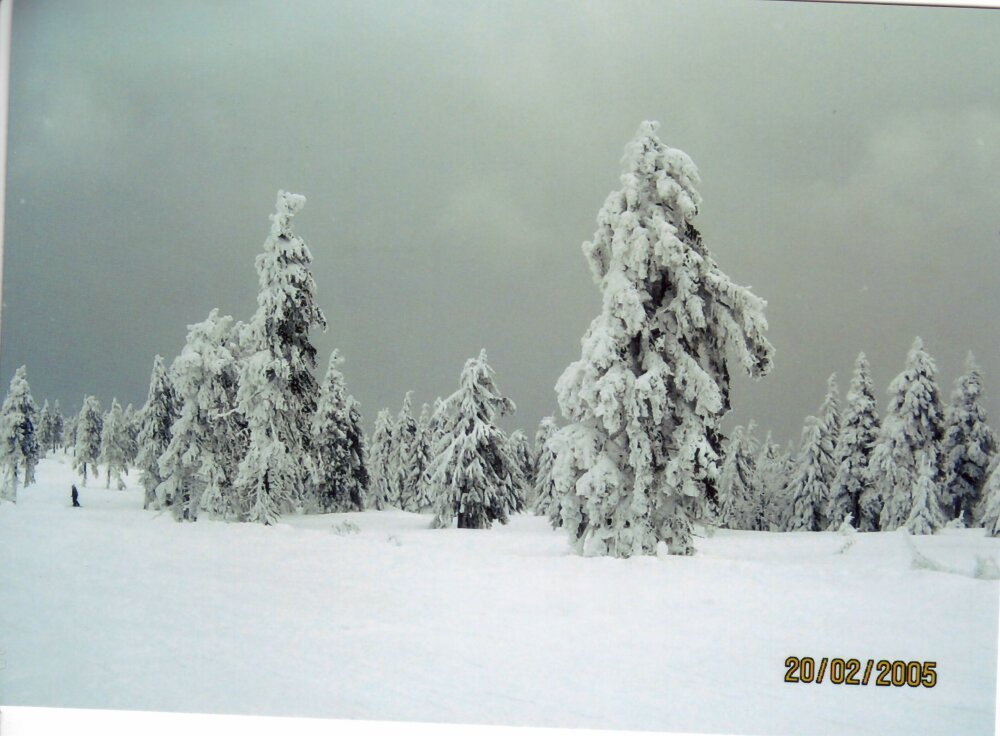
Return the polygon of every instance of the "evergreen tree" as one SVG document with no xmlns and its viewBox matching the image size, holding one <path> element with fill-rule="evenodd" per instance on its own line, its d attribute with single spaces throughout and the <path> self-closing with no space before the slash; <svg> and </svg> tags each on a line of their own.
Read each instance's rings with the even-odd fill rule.
<svg viewBox="0 0 1000 736">
<path fill-rule="evenodd" d="M 484 349 L 478 357 L 467 361 L 461 374 L 460 387 L 442 406 L 442 437 L 428 472 L 436 517 L 435 526 L 447 527 L 456 516 L 458 528 L 489 528 L 494 521 L 507 522 L 508 514 L 522 510 L 520 469 L 510 453 L 507 439 L 495 423 L 498 418 L 515 410 L 513 402 L 501 395 L 495 384 L 493 372 Z"/>
<path fill-rule="evenodd" d="M 746 428 L 739 426 L 735 427 L 724 452 L 718 486 L 718 523 L 725 528 L 737 530 L 752 530 L 756 528 L 758 514 L 756 505 L 759 492 L 755 486 L 756 474 L 755 464 L 756 444 L 752 436 L 752 423 Z"/>
<path fill-rule="evenodd" d="M 878 512 L 871 509 L 867 515 L 862 514 L 861 505 L 862 495 L 871 484 L 870 465 L 872 452 L 878 437 L 879 428 L 876 403 L 870 375 L 870 368 L 866 357 L 862 351 L 857 357 L 850 389 L 846 397 L 847 405 L 842 418 L 842 424 L 835 452 L 837 471 L 831 487 L 827 517 L 829 521 L 828 528 L 835 530 L 847 515 L 851 516 L 854 526 L 863 531 L 874 531 Z"/>
<path fill-rule="evenodd" d="M 94 469 L 96 476 L 96 468 L 100 455 L 103 418 L 99 401 L 93 396 L 85 396 L 75 427 L 76 440 L 74 458 L 74 470 L 81 474 L 83 485 L 87 484 L 88 466 Z"/>
<path fill-rule="evenodd" d="M 936 478 L 938 470 L 933 461 L 931 453 L 920 451 L 919 458 L 917 479 L 912 492 L 912 506 L 905 525 L 906 529 L 912 534 L 921 535 L 928 535 L 932 534 L 945 525 L 946 521 L 937 501 L 938 496 L 936 484 Z"/>
<path fill-rule="evenodd" d="M 420 475 L 414 473 L 414 466 L 416 462 L 418 430 L 417 423 L 412 414 L 412 391 L 406 393 L 394 426 L 394 430 L 389 478 L 393 505 L 408 511 L 416 511 L 419 492 L 415 484 Z"/>
<path fill-rule="evenodd" d="M 838 467 L 836 448 L 839 440 L 840 420 L 839 391 L 836 381 L 836 374 L 831 374 L 827 382 L 827 392 L 818 415 L 821 431 L 825 436 L 824 447 L 827 443 L 831 449 L 830 456 L 822 455 L 821 480 L 823 491 L 823 497 L 818 510 L 819 530 L 829 528 L 831 521 L 828 516 L 830 496 L 831 491 Z M 839 526 L 841 519 L 836 522 L 835 527 Z"/>
<path fill-rule="evenodd" d="M 49 450 L 52 441 L 51 437 L 52 429 L 52 415 L 47 398 L 44 403 L 38 419 L 37 440 L 39 447 L 39 455 L 44 456 Z"/>
<path fill-rule="evenodd" d="M 423 404 L 421 414 L 416 423 L 416 433 L 413 443 L 409 461 L 406 467 L 407 476 L 404 484 L 410 489 L 406 510 L 421 513 L 431 508 L 433 503 L 429 493 L 429 487 L 426 476 L 426 472 L 432 460 L 431 435 L 431 411 L 429 405 Z"/>
<path fill-rule="evenodd" d="M 383 409 L 377 414 L 372 435 L 370 458 L 371 488 L 371 507 L 380 510 L 393 506 L 393 501 L 391 489 L 391 460 L 393 452 L 393 442 L 394 424 L 388 409 Z"/>
<path fill-rule="evenodd" d="M 65 419 L 62 439 L 65 450 L 75 455 L 75 451 L 77 434 L 76 430 L 77 426 L 78 412 L 73 412 Z"/>
<path fill-rule="evenodd" d="M 317 408 L 311 426 L 313 454 L 310 459 L 313 484 L 317 488 L 320 507 L 323 511 L 359 511 L 363 509 L 367 478 L 363 453 L 363 437 L 356 405 L 346 393 L 344 377 L 337 367 L 344 360 L 335 349 L 331 356 L 328 371 L 321 385 Z"/>
<path fill-rule="evenodd" d="M 559 429 L 554 417 L 550 416 L 543 418 L 540 422 L 535 435 L 535 464 L 533 472 L 534 482 L 532 508 L 535 514 L 549 517 L 555 528 L 561 526 L 561 518 L 559 514 L 560 505 L 559 500 L 555 495 L 556 491 L 552 475 L 554 451 L 550 441 Z"/>
<path fill-rule="evenodd" d="M 936 380 L 936 366 L 917 337 L 908 354 L 905 368 L 889 386 L 890 400 L 882 433 L 872 457 L 876 463 L 873 473 L 873 480 L 878 486 L 884 504 L 880 517 L 880 529 L 892 531 L 905 524 L 912 508 L 912 490 L 917 480 L 919 452 L 926 452 L 935 471 L 935 480 L 940 480 L 940 442 L 942 434 L 942 412 Z"/>
<path fill-rule="evenodd" d="M 110 489 L 113 478 L 118 490 L 125 490 L 125 485 L 122 475 L 127 471 L 128 435 L 124 414 L 119 403 L 113 398 L 112 406 L 104 417 L 101 435 L 101 449 L 98 462 L 106 465 L 107 473 L 106 487 Z"/>
<path fill-rule="evenodd" d="M 39 458 L 37 431 L 38 412 L 26 376 L 26 366 L 21 366 L 15 373 L 10 383 L 8 392 L 0 410 L 0 464 L 3 476 L 0 480 L 0 499 L 16 502 L 18 481 L 27 486 L 34 482 L 34 470 Z"/>
<path fill-rule="evenodd" d="M 786 529 L 790 531 L 821 531 L 823 517 L 820 511 L 826 500 L 826 491 L 824 473 L 832 458 L 833 449 L 830 445 L 830 437 L 824 430 L 821 419 L 810 416 L 806 418 L 802 434 L 802 443 L 796 460 L 794 472 L 789 482 L 787 493 L 790 504 Z"/>
<path fill-rule="evenodd" d="M 51 443 L 49 448 L 53 453 L 57 449 L 64 446 L 65 420 L 60 409 L 59 401 L 56 400 L 51 414 L 50 429 L 49 433 Z"/>
<path fill-rule="evenodd" d="M 996 436 L 987 424 L 986 412 L 981 400 L 982 391 L 980 370 L 970 351 L 966 360 L 965 373 L 956 380 L 949 407 L 946 414 L 946 426 L 942 443 L 942 455 L 944 491 L 942 499 L 951 518 L 961 518 L 967 526 L 973 523 L 973 511 L 978 503 L 987 477 L 986 472 L 991 460 L 997 449 Z"/>
<path fill-rule="evenodd" d="M 169 378 L 177 408 L 177 419 L 170 425 L 170 440 L 158 460 L 157 472 L 162 480 L 156 488 L 156 503 L 162 507 L 170 507 L 175 520 L 195 521 L 203 511 L 221 518 L 246 520 L 250 512 L 249 505 L 235 493 L 234 481 L 240 459 L 246 455 L 246 425 L 236 406 L 237 375 L 242 326 L 229 316 L 220 317 L 214 308 L 205 321 L 190 326 L 185 345 L 180 355 L 173 362 Z M 155 422 L 148 418 L 147 430 L 152 437 Z"/>
<path fill-rule="evenodd" d="M 755 529 L 762 531 L 778 531 L 783 529 L 781 518 L 786 513 L 783 493 L 788 477 L 789 458 L 773 440 L 770 430 L 762 442 L 754 464 L 755 474 L 754 486 L 757 490 L 756 516 Z"/>
<path fill-rule="evenodd" d="M 534 481 L 534 460 L 529 440 L 523 430 L 517 429 L 508 436 L 508 452 L 514 460 L 518 468 L 522 484 L 518 494 L 525 502 L 527 507 L 529 497 L 532 493 Z"/>
<path fill-rule="evenodd" d="M 135 465 L 138 453 L 138 435 L 139 425 L 138 416 L 131 403 L 129 403 L 124 412 L 124 422 L 126 437 L 126 453 L 125 458 L 127 465 L 131 467 Z"/>
<path fill-rule="evenodd" d="M 302 459 L 310 454 L 309 429 L 319 388 L 312 374 L 316 363 L 316 350 L 308 338 L 312 327 L 326 327 L 326 320 L 314 297 L 315 283 L 310 270 L 312 256 L 305 242 L 291 231 L 291 221 L 306 203 L 303 196 L 279 191 L 270 233 L 255 263 L 259 279 L 258 309 L 247 326 L 248 354 L 241 362 L 237 400 L 240 414 L 246 419 L 249 440 L 247 450 L 240 464 L 235 484 L 248 512 L 247 520 L 267 524 L 275 523 L 283 512 L 302 502 L 309 478 Z"/>
<path fill-rule="evenodd" d="M 156 489 L 164 480 L 160 474 L 158 461 L 169 445 L 172 435 L 171 428 L 179 413 L 178 401 L 173 387 L 167 375 L 162 356 L 156 355 L 153 362 L 146 403 L 137 415 L 138 430 L 137 437 L 138 450 L 135 463 L 140 472 L 140 480 L 144 489 L 144 508 L 157 507 Z"/>
<path fill-rule="evenodd" d="M 730 407 L 730 381 L 726 350 L 734 348 L 746 373 L 757 378 L 770 371 L 772 348 L 765 338 L 764 301 L 731 281 L 718 267 L 692 223 L 700 204 L 697 169 L 684 152 L 664 146 L 656 136 L 657 123 L 644 122 L 626 150 L 621 189 L 611 192 L 598 216 L 598 229 L 583 250 L 603 296 L 603 308 L 582 340 L 581 358 L 566 369 L 556 386 L 560 408 L 568 424 L 559 431 L 553 470 L 561 506 L 561 518 L 578 553 L 626 557 L 635 554 L 654 554 L 661 540 L 672 554 L 693 554 L 692 525 L 707 521 L 711 503 L 715 502 L 720 446 L 719 423 Z"/>
<path fill-rule="evenodd" d="M 996 454 L 991 463 L 981 497 L 976 509 L 975 520 L 986 529 L 988 535 L 994 537 L 1000 536 L 1000 454 Z"/>
</svg>

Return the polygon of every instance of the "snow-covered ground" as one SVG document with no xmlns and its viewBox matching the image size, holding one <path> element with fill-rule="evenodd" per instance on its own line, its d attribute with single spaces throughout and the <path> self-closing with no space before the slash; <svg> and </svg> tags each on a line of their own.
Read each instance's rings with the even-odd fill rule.
<svg viewBox="0 0 1000 736">
<path fill-rule="evenodd" d="M 431 530 L 426 517 L 394 511 L 289 518 L 275 527 L 205 521 L 179 525 L 166 514 L 143 511 L 134 475 L 127 491 L 104 490 L 103 481 L 80 488 L 83 509 L 70 508 L 69 485 L 76 481 L 64 456 L 41 462 L 37 484 L 19 492 L 19 503 L 0 510 L 0 704 L 552 726 L 781 734 L 993 734 L 998 604 L 998 581 L 973 578 L 977 555 L 998 558 L 1000 542 L 974 529 L 911 539 L 918 551 L 947 571 L 914 568 L 906 535 L 855 534 L 849 547 L 841 534 L 721 532 L 700 542 L 694 558 L 585 559 L 569 553 L 565 537 L 538 518 L 522 516 L 489 531 Z M 785 683 L 788 656 L 937 661 L 938 684 L 934 689 Z"/>
</svg>

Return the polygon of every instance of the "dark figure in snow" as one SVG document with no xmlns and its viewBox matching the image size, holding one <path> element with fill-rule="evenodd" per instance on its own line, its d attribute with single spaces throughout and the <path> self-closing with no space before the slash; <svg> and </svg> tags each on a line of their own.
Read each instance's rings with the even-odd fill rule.
<svg viewBox="0 0 1000 736">
<path fill-rule="evenodd" d="M 74 483 L 71 487 L 71 495 L 72 503 L 73 507 L 80 507 L 78 491 Z"/>
</svg>

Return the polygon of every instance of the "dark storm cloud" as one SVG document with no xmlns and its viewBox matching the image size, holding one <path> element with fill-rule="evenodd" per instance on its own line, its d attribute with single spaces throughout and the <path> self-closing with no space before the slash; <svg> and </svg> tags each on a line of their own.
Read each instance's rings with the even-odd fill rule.
<svg viewBox="0 0 1000 736">
<path fill-rule="evenodd" d="M 704 206 L 698 222 L 723 269 L 767 299 L 777 366 L 771 378 L 737 383 L 733 421 L 755 418 L 787 440 L 822 400 L 825 377 L 836 370 L 845 391 L 855 353 L 866 350 L 881 394 L 917 333 L 938 360 L 945 393 L 970 347 L 983 365 L 994 423 L 1000 418 L 997 290 L 1000 139 L 998 12 L 789 3 L 245 3 L 18 2 L 14 12 L 1 381 L 26 362 L 35 395 L 77 405 L 84 392 L 141 404 L 154 353 L 171 358 L 182 346 L 186 327 L 216 307 L 247 320 L 256 305 L 254 261 L 278 187 L 303 193 L 310 199 L 296 226 L 313 250 L 319 299 L 332 326 L 317 339 L 322 363 L 335 345 L 345 354 L 348 385 L 369 418 L 413 388 L 418 403 L 453 391 L 463 361 L 485 346 L 504 389 L 520 406 L 514 423 L 529 429 L 556 407 L 552 387 L 564 367 L 579 356 L 579 339 L 601 304 L 578 246 L 593 233 L 595 213 L 617 181 L 621 151 L 642 118 L 660 119 L 663 140 L 688 152 L 702 170 Z"/>
</svg>

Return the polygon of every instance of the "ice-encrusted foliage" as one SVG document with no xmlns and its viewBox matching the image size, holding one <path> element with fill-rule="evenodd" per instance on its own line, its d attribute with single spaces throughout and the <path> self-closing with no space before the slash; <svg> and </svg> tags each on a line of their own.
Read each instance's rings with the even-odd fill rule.
<svg viewBox="0 0 1000 736">
<path fill-rule="evenodd" d="M 994 456 L 989 468 L 979 503 L 976 508 L 975 517 L 980 525 L 986 529 L 988 535 L 995 537 L 1000 536 L 1000 452 Z"/>
<path fill-rule="evenodd" d="M 555 487 L 552 475 L 554 454 L 551 444 L 551 439 L 559 429 L 554 417 L 548 416 L 541 420 L 536 431 L 534 451 L 535 463 L 532 474 L 534 479 L 530 506 L 535 514 L 549 517 L 556 528 L 561 524 L 558 499 L 555 495 Z"/>
<path fill-rule="evenodd" d="M 137 459 L 138 451 L 138 432 L 139 428 L 138 419 L 138 415 L 130 402 L 126 407 L 123 415 L 126 435 L 125 459 L 128 466 L 134 466 Z"/>
<path fill-rule="evenodd" d="M 73 466 L 75 471 L 81 474 L 83 484 L 86 485 L 88 474 L 88 468 L 94 468 L 100 455 L 101 443 L 101 436 L 103 428 L 103 417 L 99 401 L 95 396 L 85 396 L 80 412 L 77 417 L 75 429 L 76 438 Z"/>
<path fill-rule="evenodd" d="M 39 457 L 43 456 L 50 451 L 52 422 L 52 413 L 50 409 L 48 400 L 46 399 L 38 416 L 38 425 L 36 431 L 36 438 L 39 448 Z"/>
<path fill-rule="evenodd" d="M 432 460 L 432 432 L 431 428 L 432 418 L 431 407 L 425 403 L 416 424 L 416 432 L 408 466 L 406 485 L 412 490 L 405 509 L 416 512 L 424 512 L 432 507 L 432 500 L 430 496 L 426 473 Z"/>
<path fill-rule="evenodd" d="M 213 309 L 206 320 L 189 326 L 186 343 L 181 353 L 173 362 L 169 379 L 179 408 L 178 415 L 171 427 L 169 443 L 157 462 L 159 476 L 163 479 L 156 489 L 156 500 L 161 507 L 170 506 L 177 520 L 195 520 L 203 512 L 223 518 L 246 519 L 249 505 L 245 499 L 236 495 L 233 486 L 237 465 L 245 450 L 245 425 L 235 407 L 238 358 L 241 326 L 229 316 L 219 316 L 217 309 Z"/>
<path fill-rule="evenodd" d="M 393 453 L 393 446 L 394 424 L 388 409 L 383 409 L 377 414 L 372 434 L 369 469 L 371 476 L 371 487 L 370 506 L 380 510 L 394 505 L 391 486 L 391 461 Z"/>
<path fill-rule="evenodd" d="M 478 357 L 467 360 L 461 374 L 459 390 L 446 399 L 441 407 L 441 437 L 434 451 L 435 457 L 428 471 L 431 495 L 434 501 L 435 527 L 448 527 L 457 516 L 458 528 L 489 528 L 494 521 L 507 522 L 509 514 L 523 509 L 523 500 L 520 495 L 522 481 L 517 463 L 510 453 L 508 439 L 495 423 L 498 418 L 515 411 L 514 403 L 501 395 L 494 381 L 494 374 L 484 349 Z"/>
<path fill-rule="evenodd" d="M 321 385 L 317 407 L 311 423 L 312 453 L 309 459 L 313 483 L 317 490 L 319 506 L 322 511 L 359 511 L 363 509 L 368 479 L 364 454 L 364 439 L 356 403 L 346 392 L 344 377 L 338 367 L 344 360 L 335 349 L 331 355 L 327 373 Z"/>
<path fill-rule="evenodd" d="M 522 485 L 519 495 L 524 500 L 526 508 L 529 504 L 529 498 L 532 494 L 534 479 L 534 460 L 530 442 L 523 430 L 517 429 L 510 434 L 508 440 L 510 454 L 519 468 Z"/>
<path fill-rule="evenodd" d="M 246 508 L 247 520 L 265 524 L 275 523 L 282 512 L 298 507 L 309 495 L 309 476 L 302 459 L 310 453 L 309 428 L 315 410 L 318 387 L 312 371 L 316 368 L 316 350 L 310 341 L 309 332 L 314 327 L 326 328 L 326 320 L 315 299 L 315 284 L 310 268 L 312 257 L 307 244 L 291 230 L 293 217 L 306 205 L 304 196 L 278 191 L 275 214 L 270 215 L 271 230 L 255 263 L 259 279 L 258 308 L 246 327 L 245 356 L 241 361 L 237 405 L 248 426 L 248 448 L 239 466 L 235 487 Z"/>
<path fill-rule="evenodd" d="M 137 417 L 138 431 L 137 439 L 138 451 L 135 463 L 140 472 L 140 481 L 144 489 L 144 508 L 158 507 L 156 489 L 163 480 L 159 470 L 159 458 L 168 448 L 172 434 L 171 428 L 178 415 L 179 410 L 177 397 L 166 371 L 163 359 L 160 355 L 156 355 L 153 362 L 146 402 Z"/>
<path fill-rule="evenodd" d="M 911 534 L 922 535 L 932 534 L 945 525 L 946 520 L 939 506 L 936 480 L 938 470 L 930 452 L 920 451 L 919 457 L 917 478 L 912 491 L 912 503 L 910 513 L 904 525 Z"/>
<path fill-rule="evenodd" d="M 65 423 L 66 421 L 61 411 L 59 400 L 55 400 L 53 408 L 50 417 L 50 426 L 48 435 L 50 442 L 49 449 L 54 452 L 58 448 L 63 447 L 64 443 Z"/>
<path fill-rule="evenodd" d="M 786 528 L 789 531 L 822 531 L 822 509 L 825 503 L 827 489 L 824 471 L 832 462 L 833 450 L 828 433 L 824 432 L 821 419 L 809 415 L 805 421 L 800 449 L 796 458 L 794 471 L 788 485 L 787 496 L 789 504 Z"/>
<path fill-rule="evenodd" d="M 837 470 L 836 448 L 839 440 L 840 418 L 839 390 L 836 380 L 836 374 L 832 374 L 827 380 L 827 392 L 819 411 L 818 417 L 822 431 L 831 449 L 830 457 L 824 457 L 821 469 L 821 476 L 824 493 L 823 498 L 818 510 L 819 516 L 819 529 L 825 529 L 829 526 L 831 521 L 828 517 L 830 493 Z M 834 526 L 839 526 L 840 520 Z"/>
<path fill-rule="evenodd" d="M 417 454 L 418 425 L 412 414 L 412 391 L 405 393 L 402 405 L 395 422 L 392 449 L 390 460 L 390 474 L 391 496 L 396 506 L 407 511 L 416 511 L 416 504 L 419 493 L 415 483 L 419 478 L 419 474 L 414 474 L 413 467 Z"/>
<path fill-rule="evenodd" d="M 869 364 L 864 353 L 859 353 L 855 363 L 851 385 L 846 397 L 846 405 L 842 415 L 840 432 L 835 451 L 837 469 L 830 489 L 827 514 L 829 530 L 837 529 L 849 514 L 861 531 L 875 531 L 871 523 L 878 517 L 871 513 L 864 515 L 861 511 L 861 497 L 871 483 L 869 466 L 872 452 L 878 436 L 878 422 L 877 407 L 871 380 Z"/>
<path fill-rule="evenodd" d="M 943 418 L 934 362 L 923 347 L 922 341 L 918 336 L 909 351 L 904 369 L 889 385 L 890 400 L 880 436 L 873 454 L 873 480 L 884 503 L 880 517 L 880 530 L 892 531 L 906 523 L 912 507 L 912 492 L 919 470 L 919 454 L 924 451 L 935 470 L 935 481 L 940 479 L 940 444 L 943 428 Z"/>
<path fill-rule="evenodd" d="M 756 528 L 758 490 L 755 486 L 755 455 L 758 449 L 752 433 L 752 423 L 746 428 L 738 426 L 734 429 L 724 450 L 718 485 L 718 524 L 725 528 L 739 530 L 752 530 Z"/>
<path fill-rule="evenodd" d="M 603 296 L 603 308 L 582 339 L 581 358 L 566 369 L 556 386 L 560 408 L 568 423 L 556 436 L 554 471 L 562 518 L 576 552 L 599 555 L 654 554 L 661 540 L 673 554 L 692 554 L 692 525 L 706 519 L 716 488 L 720 447 L 719 422 L 730 406 L 730 381 L 726 350 L 733 350 L 747 374 L 758 378 L 771 370 L 772 348 L 765 338 L 764 301 L 732 281 L 718 267 L 692 223 L 700 203 L 697 170 L 687 154 L 663 145 L 656 135 L 657 123 L 644 121 L 626 150 L 620 190 L 612 191 L 598 215 L 598 227 L 592 240 L 583 244 L 584 254 Z"/>
<path fill-rule="evenodd" d="M 125 422 L 124 413 L 117 399 L 113 398 L 111 407 L 104 418 L 101 436 L 101 449 L 98 462 L 106 466 L 106 488 L 110 488 L 113 480 L 118 490 L 124 490 L 125 486 L 123 478 L 123 473 L 127 472 L 128 432 Z"/>
<path fill-rule="evenodd" d="M 40 455 L 37 433 L 38 411 L 30 390 L 25 366 L 20 366 L 10 381 L 9 389 L 0 411 L 0 471 L 3 476 L 0 480 L 0 499 L 16 502 L 18 481 L 25 487 L 34 481 L 34 469 Z"/>
<path fill-rule="evenodd" d="M 946 413 L 946 426 L 942 443 L 942 468 L 944 489 L 942 502 L 947 505 L 948 517 L 961 518 L 967 526 L 973 523 L 973 511 L 978 503 L 986 478 L 986 471 L 997 448 L 997 439 L 987 423 L 986 411 L 982 403 L 982 385 L 979 367 L 971 351 L 966 358 L 965 373 L 956 380 L 950 403 Z"/>
<path fill-rule="evenodd" d="M 754 486 L 758 489 L 757 504 L 757 518 L 756 529 L 764 531 L 781 531 L 784 527 L 785 498 L 784 493 L 790 473 L 791 462 L 789 456 L 781 450 L 780 446 L 772 440 L 772 433 L 768 430 L 755 460 L 755 475 Z"/>
</svg>

